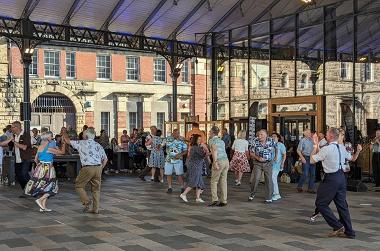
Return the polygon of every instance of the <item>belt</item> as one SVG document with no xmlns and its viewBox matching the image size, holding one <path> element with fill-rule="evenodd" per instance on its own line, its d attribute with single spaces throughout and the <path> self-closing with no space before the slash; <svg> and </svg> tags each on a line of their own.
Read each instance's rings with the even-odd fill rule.
<svg viewBox="0 0 380 251">
<path fill-rule="evenodd" d="M 93 167 L 100 166 L 102 164 L 99 164 L 95 165 L 85 165 L 82 167 Z"/>
</svg>

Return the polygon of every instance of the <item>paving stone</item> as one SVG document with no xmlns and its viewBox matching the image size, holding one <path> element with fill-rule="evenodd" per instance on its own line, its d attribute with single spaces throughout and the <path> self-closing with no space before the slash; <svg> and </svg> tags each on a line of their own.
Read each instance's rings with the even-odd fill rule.
<svg viewBox="0 0 380 251">
<path fill-rule="evenodd" d="M 339 251 L 366 250 L 378 250 L 380 243 L 380 216 L 378 212 L 380 205 L 380 198 L 376 192 L 358 193 L 348 192 L 348 200 L 354 228 L 357 235 L 355 240 L 327 238 L 327 234 L 331 229 L 320 216 L 315 223 L 310 223 L 308 219 L 314 209 L 315 196 L 304 193 L 300 194 L 295 192 L 295 184 L 279 184 L 283 200 L 269 205 L 263 203 L 264 187 L 260 184 L 257 199 L 250 203 L 246 201 L 249 187 L 246 175 L 240 188 L 233 186 L 233 176 L 229 177 L 229 203 L 227 207 L 219 208 L 208 208 L 205 204 L 183 203 L 179 198 L 179 188 L 176 182 L 173 194 L 166 194 L 166 184 L 142 182 L 136 177 L 124 176 L 111 176 L 102 185 L 101 215 L 81 214 L 81 206 L 72 183 L 60 182 L 60 193 L 49 201 L 49 205 L 55 212 L 42 215 L 32 199 L 18 199 L 19 187 L 0 187 L 0 251 L 17 250 L 98 250 L 102 251 L 115 250 L 152 250 L 163 251 L 180 250 L 184 251 L 241 250 L 255 250 L 264 251 L 287 250 L 291 251 L 308 250 L 335 250 Z M 206 201 L 210 201 L 210 192 L 207 188 L 202 196 Z M 189 193 L 189 199 L 194 200 L 194 193 Z M 373 206 L 361 206 L 369 201 Z M 205 181 L 209 188 L 209 179 Z M 45 239 L 46 245 L 40 245 Z"/>
</svg>

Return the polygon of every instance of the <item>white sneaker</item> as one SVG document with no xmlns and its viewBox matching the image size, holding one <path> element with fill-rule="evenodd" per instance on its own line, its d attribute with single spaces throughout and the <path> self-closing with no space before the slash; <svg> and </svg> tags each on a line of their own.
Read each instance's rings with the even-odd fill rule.
<svg viewBox="0 0 380 251">
<path fill-rule="evenodd" d="M 180 197 L 184 202 L 188 202 L 186 195 L 181 194 Z"/>
<path fill-rule="evenodd" d="M 47 212 L 52 212 L 52 209 L 45 208 L 44 211 Z"/>
<path fill-rule="evenodd" d="M 237 183 L 234 185 L 239 186 L 241 185 L 241 182 L 235 182 Z"/>
<path fill-rule="evenodd" d="M 253 201 L 253 200 L 255 196 L 256 195 L 250 194 L 248 198 L 248 201 Z"/>
<path fill-rule="evenodd" d="M 265 203 L 272 203 L 273 202 L 271 198 L 270 200 L 265 200 Z"/>
<path fill-rule="evenodd" d="M 203 203 L 206 202 L 202 199 L 200 198 L 195 200 L 197 201 L 195 202 L 199 203 Z"/>
<path fill-rule="evenodd" d="M 117 170 L 116 169 L 115 174 L 118 174 L 120 172 Z"/>
<path fill-rule="evenodd" d="M 273 194 L 272 200 L 275 201 L 280 200 L 282 197 L 278 194 L 274 195 Z"/>
</svg>

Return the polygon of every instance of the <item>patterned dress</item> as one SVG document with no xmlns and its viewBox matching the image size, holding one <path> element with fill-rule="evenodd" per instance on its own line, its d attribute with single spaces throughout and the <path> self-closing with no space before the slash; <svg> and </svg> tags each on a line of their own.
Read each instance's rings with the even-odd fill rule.
<svg viewBox="0 0 380 251">
<path fill-rule="evenodd" d="M 55 170 L 52 164 L 53 162 L 53 154 L 48 152 L 49 144 L 47 144 L 46 148 L 41 152 L 37 152 L 39 160 L 40 161 L 33 173 L 31 178 L 27 184 L 25 190 L 25 194 L 30 196 L 37 197 L 41 195 L 47 194 L 51 197 L 58 193 L 58 182 Z"/>
<path fill-rule="evenodd" d="M 161 138 L 157 136 L 153 136 L 152 138 L 151 151 L 149 159 L 148 164 L 149 167 L 164 168 L 165 160 L 164 152 L 162 148 L 161 147 L 158 151 L 156 146 L 160 146 L 162 144 L 162 140 Z"/>
<path fill-rule="evenodd" d="M 234 141 L 232 148 L 234 150 L 234 154 L 232 160 L 231 159 L 230 166 L 231 170 L 239 172 L 250 172 L 250 168 L 246 153 L 248 150 L 248 141 L 242 139 L 238 139 Z"/>
<path fill-rule="evenodd" d="M 189 187 L 196 188 L 205 189 L 205 186 L 204 181 L 202 176 L 203 174 L 203 168 L 205 164 L 205 160 L 206 154 L 201 146 L 192 146 L 190 150 L 190 152 L 189 156 L 187 160 L 188 174 L 187 186 Z"/>
</svg>

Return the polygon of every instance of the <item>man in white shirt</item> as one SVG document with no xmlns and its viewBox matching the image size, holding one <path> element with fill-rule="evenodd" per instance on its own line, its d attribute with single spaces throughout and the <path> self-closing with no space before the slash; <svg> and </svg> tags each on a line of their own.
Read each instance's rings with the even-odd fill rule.
<svg viewBox="0 0 380 251">
<path fill-rule="evenodd" d="M 347 151 L 344 146 L 338 144 L 339 130 L 335 128 L 330 128 L 327 133 L 326 139 L 329 144 L 321 149 L 319 147 L 319 141 L 317 135 L 313 136 L 314 147 L 311 156 L 311 163 L 313 164 L 321 161 L 322 163 L 325 174 L 324 178 L 319 187 L 317 193 L 317 197 L 315 203 L 317 209 L 321 214 L 329 225 L 333 228 L 333 231 L 327 236 L 332 237 L 355 238 L 355 233 L 352 227 L 348 205 L 346 201 L 346 190 L 347 184 L 343 169 L 343 166 L 346 161 L 355 161 L 363 148 L 358 144 L 357 151 L 353 157 Z M 329 206 L 333 200 L 335 204 L 339 215 L 339 220 L 338 220 Z"/>
<path fill-rule="evenodd" d="M 75 187 L 77 192 L 84 207 L 83 212 L 98 214 L 99 212 L 100 192 L 102 171 L 107 162 L 107 157 L 103 148 L 99 143 L 95 142 L 95 132 L 94 128 L 90 127 L 83 133 L 84 140 L 70 140 L 67 134 L 64 134 L 63 137 L 66 143 L 71 145 L 74 149 L 78 150 L 80 157 L 82 167 L 76 179 L 76 183 Z M 88 183 L 90 183 L 93 200 L 92 202 L 88 197 L 85 188 Z M 93 202 L 93 209 L 89 211 L 89 209 Z"/>
</svg>

